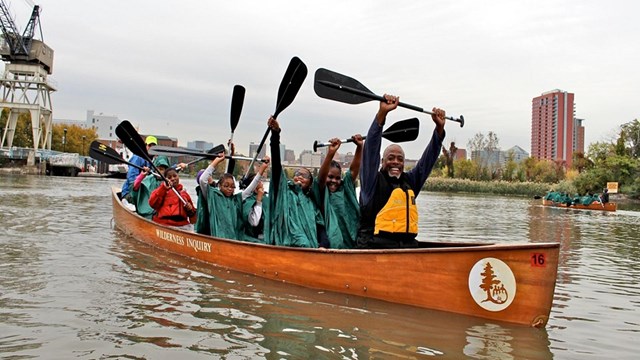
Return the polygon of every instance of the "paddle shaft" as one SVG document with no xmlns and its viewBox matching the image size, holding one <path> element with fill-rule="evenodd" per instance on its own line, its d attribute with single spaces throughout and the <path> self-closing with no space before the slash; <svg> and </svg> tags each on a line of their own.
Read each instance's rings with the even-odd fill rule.
<svg viewBox="0 0 640 360">
<path fill-rule="evenodd" d="M 386 138 L 388 136 L 398 134 L 405 133 L 408 131 L 405 129 L 401 129 L 397 130 L 387 131 L 382 134 L 382 137 Z M 314 152 L 317 147 L 323 147 L 330 146 L 332 142 L 319 143 L 321 142 L 315 141 L 313 146 L 314 148 Z M 350 139 L 339 140 L 343 143 L 354 142 L 354 138 L 348 138 Z M 362 140 L 366 140 L 366 136 L 362 136 Z"/>
<path fill-rule="evenodd" d="M 318 80 L 318 83 L 336 89 L 353 94 L 365 97 L 371 99 L 371 100 L 386 101 L 384 97 L 379 95 L 350 87 L 323 80 Z M 399 101 L 398 106 L 402 107 L 416 111 L 428 114 L 433 115 L 434 113 L 417 106 L 400 102 Z M 459 119 L 451 117 L 445 117 L 445 119 L 453 121 L 460 123 L 460 127 L 464 126 L 464 118 L 462 115 Z"/>
<path fill-rule="evenodd" d="M 313 149 L 315 153 L 319 147 L 326 147 L 331 146 L 332 143 L 331 142 L 327 142 L 321 143 L 316 140 L 315 142 L 314 140 Z M 354 140 L 353 138 L 349 138 L 349 139 L 340 140 L 342 144 L 343 143 L 354 142 Z M 366 140 L 366 136 L 365 136 L 361 138 L 363 139 L 361 140 Z"/>
</svg>

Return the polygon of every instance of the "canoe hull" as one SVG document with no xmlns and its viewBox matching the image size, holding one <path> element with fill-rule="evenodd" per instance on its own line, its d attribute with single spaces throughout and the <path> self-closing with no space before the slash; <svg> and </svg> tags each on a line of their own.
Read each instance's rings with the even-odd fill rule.
<svg viewBox="0 0 640 360">
<path fill-rule="evenodd" d="M 546 325 L 552 304 L 558 265 L 559 243 L 548 243 L 508 245 L 492 244 L 441 244 L 433 243 L 433 247 L 413 249 L 373 250 L 328 250 L 279 247 L 211 237 L 183 231 L 146 220 L 127 210 L 120 202 L 113 188 L 113 214 L 116 227 L 133 238 L 164 250 L 215 265 L 261 277 L 317 289 L 373 298 L 391 302 L 538 327 Z"/>
<path fill-rule="evenodd" d="M 617 204 L 609 202 L 604 204 L 598 203 L 593 203 L 589 205 L 575 204 L 568 206 L 563 203 L 558 203 L 548 200 L 542 199 L 542 204 L 545 206 L 558 207 L 563 208 L 574 209 L 587 210 L 608 211 L 613 212 L 617 210 Z"/>
</svg>

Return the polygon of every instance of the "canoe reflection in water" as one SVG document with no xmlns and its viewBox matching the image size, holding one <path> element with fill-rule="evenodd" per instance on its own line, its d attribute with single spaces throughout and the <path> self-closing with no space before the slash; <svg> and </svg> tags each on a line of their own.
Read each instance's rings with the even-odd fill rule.
<svg viewBox="0 0 640 360">
<path fill-rule="evenodd" d="M 546 330 L 491 322 L 479 318 L 391 303 L 363 297 L 320 291 L 231 271 L 168 253 L 129 239 L 122 234 L 117 236 L 113 251 L 121 258 L 124 265 L 120 270 L 130 279 L 129 310 L 125 316 L 135 325 L 126 328 L 126 336 L 130 341 L 145 342 L 153 338 L 159 355 L 163 353 L 163 348 L 170 347 L 177 351 L 201 352 L 219 354 L 234 354 L 240 357 L 292 358 L 332 358 L 339 356 L 350 358 L 411 358 L 428 355 L 449 359 L 471 358 L 500 359 L 552 359 Z"/>
</svg>

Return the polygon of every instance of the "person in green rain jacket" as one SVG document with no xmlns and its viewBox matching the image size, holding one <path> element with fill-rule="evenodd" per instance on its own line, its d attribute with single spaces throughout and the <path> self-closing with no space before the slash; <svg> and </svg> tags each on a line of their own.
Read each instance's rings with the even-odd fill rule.
<svg viewBox="0 0 640 360">
<path fill-rule="evenodd" d="M 352 138 L 357 148 L 349 170 L 342 176 L 341 165 L 333 159 L 341 144 L 340 140 L 336 138 L 330 140 L 331 144 L 328 149 L 327 154 L 318 174 L 318 184 L 323 206 L 322 208 L 325 222 L 325 226 L 331 248 L 348 249 L 355 248 L 360 217 L 360 209 L 355 184 L 359 173 L 363 146 L 363 140 L 361 134 L 356 134 Z"/>
<path fill-rule="evenodd" d="M 143 171 L 135 179 L 131 192 L 131 203 L 135 205 L 137 214 L 151 220 L 155 210 L 149 205 L 149 199 L 152 192 L 162 184 L 162 180 L 160 177 L 152 176 L 146 176 L 151 172 L 147 171 Z M 166 169 L 170 167 L 169 159 L 165 156 L 157 156 L 153 161 L 153 163 L 158 170 L 163 174 Z"/>
<path fill-rule="evenodd" d="M 270 240 L 273 244 L 283 246 L 315 248 L 329 246 L 324 229 L 324 221 L 319 209 L 317 199 L 314 194 L 318 192 L 317 185 L 308 169 L 304 168 L 298 168 L 294 174 L 293 181 L 288 181 L 282 167 L 280 149 L 280 128 L 278 122 L 271 116 L 268 122 L 271 132 L 271 142 L 270 142 L 272 162 L 271 178 L 269 192 L 269 202 Z"/>
<path fill-rule="evenodd" d="M 264 171 L 268 167 L 269 159 L 265 158 L 260 171 L 255 177 L 251 184 L 240 193 L 235 193 L 236 186 L 235 181 L 232 175 L 228 173 L 223 174 L 219 179 L 217 187 L 209 186 L 206 198 L 209 211 L 209 218 L 210 232 L 211 236 L 229 239 L 235 239 L 244 240 L 242 225 L 243 227 L 242 215 L 243 201 L 251 195 L 259 182 Z M 205 172 L 201 177 L 210 176 L 207 172 L 215 170 L 216 165 L 225 159 L 225 154 L 221 153 L 218 157 L 213 160 Z"/>
<path fill-rule="evenodd" d="M 203 187 L 199 184 L 205 171 L 204 169 L 200 169 L 196 176 L 196 182 L 198 185 L 196 186 L 197 202 L 197 209 L 196 222 L 194 226 L 194 231 L 199 234 L 210 235 L 210 230 L 209 219 L 210 215 L 206 201 L 206 196 L 203 196 Z M 204 179 L 207 185 L 204 191 L 208 191 L 208 187 L 213 183 L 212 177 L 207 177 L 209 178 Z"/>
<path fill-rule="evenodd" d="M 272 244 L 269 238 L 269 222 L 264 220 L 269 218 L 269 198 L 265 191 L 261 180 L 257 185 L 252 195 L 251 195 L 243 201 L 243 207 L 242 218 L 244 223 L 243 230 L 243 240 L 256 243 Z M 243 180 L 241 186 L 244 190 L 254 180 L 255 174 Z"/>
<path fill-rule="evenodd" d="M 194 226 L 194 232 L 205 235 L 211 235 L 210 218 L 211 216 L 207 200 L 210 187 L 216 187 L 217 185 L 213 179 L 212 176 L 216 169 L 210 165 L 206 169 L 198 172 L 196 179 L 197 185 L 196 189 L 197 197 L 197 209 L 196 222 Z M 235 160 L 229 159 L 227 164 L 228 172 L 233 173 L 235 165 Z M 229 155 L 233 156 L 235 152 L 235 147 L 234 143 L 230 142 Z"/>
</svg>

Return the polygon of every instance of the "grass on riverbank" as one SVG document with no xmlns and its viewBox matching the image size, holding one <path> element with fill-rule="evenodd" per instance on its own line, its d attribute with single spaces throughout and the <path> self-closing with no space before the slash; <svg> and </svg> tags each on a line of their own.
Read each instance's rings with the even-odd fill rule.
<svg viewBox="0 0 640 360">
<path fill-rule="evenodd" d="M 526 182 L 488 181 L 477 181 L 465 179 L 455 179 L 439 177 L 430 177 L 422 188 L 426 191 L 443 192 L 478 193 L 486 193 L 504 195 L 510 195 L 528 197 L 539 196 L 543 196 L 550 190 L 567 192 L 573 195 L 576 191 L 575 187 L 567 182 L 562 182 L 557 184 Z"/>
</svg>

